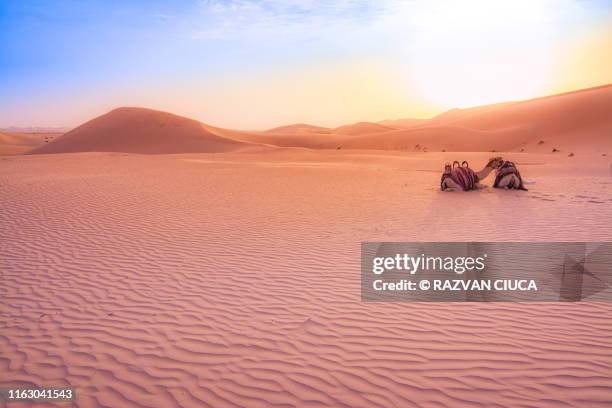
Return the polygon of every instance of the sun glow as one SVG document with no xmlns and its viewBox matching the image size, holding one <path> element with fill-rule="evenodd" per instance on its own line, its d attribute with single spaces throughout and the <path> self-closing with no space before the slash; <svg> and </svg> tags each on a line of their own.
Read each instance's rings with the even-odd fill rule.
<svg viewBox="0 0 612 408">
<path fill-rule="evenodd" d="M 450 2 L 436 3 L 437 7 L 429 7 L 413 16 L 417 30 L 407 34 L 411 40 L 404 54 L 405 72 L 413 86 L 425 100 L 442 107 L 464 107 L 492 103 L 504 100 L 523 99 L 540 95 L 551 87 L 551 76 L 555 63 L 556 41 L 559 33 L 554 21 L 548 18 L 554 3 L 546 1 L 522 1 L 500 2 L 480 1 Z"/>
<path fill-rule="evenodd" d="M 168 111 L 229 128 L 262 129 L 300 121 L 333 127 L 348 123 L 406 117 L 429 118 L 451 108 L 460 108 L 543 96 L 612 83 L 612 2 L 603 0 L 274 0 L 216 0 L 181 2 L 114 2 L 111 8 L 103 1 L 76 8 L 73 1 L 57 0 L 51 13 L 31 2 L 8 2 L 1 8 L 0 75 L 0 126 L 73 126 L 120 105 L 143 106 Z"/>
</svg>

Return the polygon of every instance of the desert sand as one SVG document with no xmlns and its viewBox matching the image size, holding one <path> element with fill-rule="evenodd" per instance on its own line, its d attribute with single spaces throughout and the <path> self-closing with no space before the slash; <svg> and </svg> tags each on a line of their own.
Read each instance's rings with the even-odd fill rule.
<svg viewBox="0 0 612 408">
<path fill-rule="evenodd" d="M 342 148 L 356 148 L 398 150 L 410 150 L 418 147 L 435 151 L 511 151 L 515 152 L 550 153 L 555 149 L 567 154 L 578 152 L 597 153 L 602 145 L 609 149 L 612 144 L 612 120 L 610 120 L 610 106 L 612 106 L 612 86 L 608 85 L 569 93 L 519 102 L 498 104 L 461 110 L 455 109 L 444 113 L 425 122 L 419 122 L 411 127 L 381 134 L 369 134 L 349 140 Z"/>
<path fill-rule="evenodd" d="M 154 111 L 125 109 L 107 114 L 26 155 L 0 157 L 0 384 L 76 386 L 78 406 L 171 406 L 520 407 L 604 407 L 612 400 L 612 303 L 361 303 L 360 298 L 360 242 L 368 241 L 612 241 L 612 184 L 610 140 L 598 132 L 610 128 L 610 118 L 600 121 L 597 102 L 573 119 L 583 126 L 569 130 L 552 122 L 564 108 L 555 97 L 525 102 L 541 109 L 533 118 L 520 103 L 499 106 L 528 130 L 528 123 L 548 123 L 549 127 L 506 145 L 509 151 L 496 153 L 516 162 L 528 184 L 529 192 L 486 190 L 464 193 L 439 192 L 440 174 L 444 161 L 467 160 L 477 169 L 487 162 L 493 134 L 519 131 L 490 111 L 457 116 L 443 126 L 472 127 L 474 132 L 456 152 L 431 152 L 441 139 L 450 145 L 452 132 L 421 141 L 410 139 L 405 151 L 375 150 L 365 142 L 371 135 L 322 133 L 318 149 L 302 146 L 316 130 L 284 129 L 280 133 L 225 130 Z M 382 147 L 397 148 L 401 129 L 383 132 Z M 286 148 L 270 143 L 285 138 L 300 143 Z M 352 143 L 369 147 L 362 150 L 349 149 Z M 611 88 L 602 88 L 605 102 Z M 415 140 L 425 148 L 414 150 Z"/>
<path fill-rule="evenodd" d="M 350 125 L 345 125 L 334 129 L 334 133 L 341 135 L 356 135 L 373 134 L 377 134 L 389 132 L 398 129 L 380 124 L 367 122 L 360 122 Z"/>
<path fill-rule="evenodd" d="M 16 132 L 0 131 L 0 155 L 7 155 L 22 154 L 30 151 L 35 148 L 50 142 L 61 135 L 61 133 L 39 132 Z"/>
<path fill-rule="evenodd" d="M 222 152 L 238 150 L 249 145 L 248 143 L 221 137 L 210 132 L 200 123 L 194 120 L 163 112 L 141 108 L 122 107 L 96 118 L 66 133 L 52 143 L 36 148 L 32 153 L 41 154 L 92 151 L 142 153 L 153 154 L 199 152 Z"/>
<path fill-rule="evenodd" d="M 120 152 L 154 154 L 233 152 L 271 147 L 290 147 L 316 149 L 387 150 L 413 152 L 425 151 L 452 152 L 506 152 L 574 154 L 612 154 L 612 122 L 609 108 L 612 104 L 612 84 L 583 90 L 524 101 L 502 103 L 465 109 L 453 109 L 428 120 L 404 119 L 384 121 L 380 123 L 362 122 L 332 129 L 303 123 L 278 127 L 265 131 L 245 131 L 221 128 L 176 115 L 144 108 L 126 107 L 115 109 L 70 131 L 53 141 L 27 152 L 34 154 L 85 152 Z M 0 139 L 0 148 L 9 144 Z M 5 154 L 13 152 L 10 147 Z"/>
<path fill-rule="evenodd" d="M 264 131 L 264 133 L 273 134 L 305 134 L 309 135 L 316 134 L 329 134 L 333 132 L 333 129 L 328 128 L 324 127 L 306 124 L 302 123 L 297 124 L 282 126 L 271 129 Z"/>
</svg>

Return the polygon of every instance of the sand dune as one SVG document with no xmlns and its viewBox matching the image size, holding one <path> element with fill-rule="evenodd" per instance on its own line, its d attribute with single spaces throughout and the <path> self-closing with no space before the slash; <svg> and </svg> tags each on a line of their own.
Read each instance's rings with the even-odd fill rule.
<svg viewBox="0 0 612 408">
<path fill-rule="evenodd" d="M 567 132 L 582 128 L 587 124 L 598 125 L 602 123 L 609 124 L 610 120 L 610 105 L 612 101 L 612 85 L 608 85 L 518 102 L 492 105 L 465 110 L 465 114 L 451 116 L 443 123 L 452 123 L 482 130 L 493 130 L 517 126 L 517 124 L 533 127 L 537 124 L 538 129 L 533 130 Z"/>
<path fill-rule="evenodd" d="M 517 143 L 512 134 L 507 131 L 482 131 L 464 127 L 449 125 L 441 125 L 439 126 L 426 126 L 389 132 L 382 135 L 378 134 L 373 134 L 351 139 L 342 144 L 342 148 L 351 149 L 372 149 L 414 151 L 455 151 L 459 152 L 478 151 L 509 151 L 516 147 Z"/>
<path fill-rule="evenodd" d="M 61 135 L 57 133 L 39 132 L 24 133 L 18 132 L 5 132 L 0 133 L 0 155 L 11 155 L 24 153 L 53 140 Z"/>
<path fill-rule="evenodd" d="M 0 387 L 10 383 L 76 386 L 78 407 L 172 407 L 203 406 L 226 407 L 605 407 L 612 398 L 612 348 L 611 303 L 364 304 L 360 302 L 359 242 L 366 241 L 549 241 L 611 241 L 612 197 L 608 159 L 598 156 L 572 158 L 542 154 L 510 154 L 531 184 L 529 193 L 491 190 L 456 195 L 437 191 L 442 164 L 456 154 L 276 149 L 272 152 L 172 155 L 133 155 L 90 153 L 5 157 L 0 162 Z M 460 156 L 478 167 L 486 162 L 488 153 L 466 153 Z"/>
<path fill-rule="evenodd" d="M 208 131 L 218 136 L 248 143 L 254 143 L 270 147 L 289 147 L 315 149 L 334 149 L 342 143 L 354 137 L 353 135 L 339 135 L 317 131 L 310 131 L 310 124 L 304 129 L 301 124 L 284 126 L 285 130 L 281 132 L 282 128 L 278 128 L 267 131 L 260 132 L 254 131 L 245 131 L 221 128 L 208 125 L 203 125 Z"/>
<path fill-rule="evenodd" d="M 272 129 L 275 136 L 252 134 L 245 139 L 252 142 L 261 141 L 267 144 L 286 147 L 303 147 L 321 149 L 371 149 L 417 151 L 452 151 L 467 152 L 471 151 L 492 152 L 523 151 L 535 153 L 557 153 L 562 156 L 577 153 L 591 153 L 612 154 L 612 117 L 608 109 L 612 104 L 612 84 L 573 92 L 518 102 L 507 102 L 464 109 L 452 109 L 430 119 L 408 119 L 388 120 L 377 123 L 363 122 L 339 127 L 322 137 L 309 131 L 310 125 L 293 125 Z"/>
<path fill-rule="evenodd" d="M 357 136 L 354 135 L 342 135 L 319 133 L 297 133 L 277 134 L 235 131 L 220 130 L 218 134 L 229 135 L 236 140 L 252 143 L 262 144 L 273 147 L 286 147 L 316 149 L 335 149 L 341 147 L 342 144 Z"/>
<path fill-rule="evenodd" d="M 333 129 L 304 124 L 297 124 L 279 127 L 262 132 L 239 132 L 230 134 L 236 139 L 256 143 L 263 143 L 269 145 L 281 147 L 295 147 L 315 149 L 335 149 L 343 145 L 348 141 L 356 137 L 366 134 L 378 134 L 382 132 L 392 131 L 397 129 L 380 124 L 367 122 L 361 122 L 354 124 L 342 126 Z M 224 130 L 218 130 L 223 134 Z"/>
<path fill-rule="evenodd" d="M 333 129 L 330 134 L 312 131 L 313 126 L 300 124 L 276 128 L 266 132 L 238 135 L 234 137 L 251 142 L 259 142 L 281 147 L 301 147 L 319 149 L 372 149 L 409 151 L 508 152 L 554 153 L 566 156 L 573 153 L 589 153 L 612 154 L 612 117 L 608 111 L 612 103 L 612 84 L 568 93 L 518 102 L 507 102 L 464 109 L 452 109 L 430 119 L 408 119 L 388 120 L 378 123 L 362 122 Z"/>
<path fill-rule="evenodd" d="M 501 102 L 501 103 L 465 108 L 454 108 L 441 113 L 435 116 L 428 120 L 429 124 L 440 123 L 446 123 L 463 118 L 467 116 L 493 111 L 516 103 L 518 102 Z"/>
<path fill-rule="evenodd" d="M 341 126 L 333 130 L 334 134 L 345 135 L 359 135 L 375 133 L 382 133 L 394 130 L 396 130 L 396 128 L 391 127 L 376 123 L 366 122 L 361 122 L 353 124 Z"/>
<path fill-rule="evenodd" d="M 330 135 L 317 132 L 311 133 L 307 131 L 299 131 L 291 125 L 287 126 L 288 130 L 286 134 L 279 131 L 246 131 L 231 129 L 226 129 L 207 125 L 203 125 L 206 130 L 220 137 L 271 148 L 278 147 L 290 147 L 316 149 L 321 149 L 326 147 L 324 145 L 330 141 Z"/>
<path fill-rule="evenodd" d="M 350 140 L 342 144 L 343 148 L 379 149 L 394 150 L 413 150 L 417 146 L 431 150 L 464 151 L 525 151 L 541 153 L 552 153 L 555 148 L 559 154 L 567 154 L 575 152 L 612 154 L 612 116 L 609 111 L 612 104 L 612 85 L 594 88 L 520 102 L 511 102 L 466 109 L 454 109 L 409 129 L 368 135 Z"/>
<path fill-rule="evenodd" d="M 401 119 L 397 119 L 393 120 L 389 119 L 378 122 L 382 126 L 398 129 L 411 128 L 426 123 L 429 119 L 406 118 Z"/>
<path fill-rule="evenodd" d="M 170 153 L 225 152 L 257 147 L 293 147 L 315 149 L 350 149 L 415 151 L 504 152 L 556 153 L 560 155 L 595 153 L 612 155 L 612 117 L 609 110 L 612 105 L 612 85 L 599 87 L 520 102 L 508 102 L 465 109 L 453 109 L 428 120 L 408 119 L 389 120 L 379 123 L 361 122 L 332 129 L 305 124 L 283 126 L 261 132 L 224 129 L 167 113 L 141 108 L 123 108 L 117 109 L 82 125 L 49 144 L 33 150 L 32 153 L 93 152 Z"/>
<path fill-rule="evenodd" d="M 324 127 L 317 126 L 306 124 L 301 123 L 297 124 L 282 126 L 278 127 L 264 131 L 264 133 L 271 134 L 282 134 L 286 135 L 291 134 L 291 135 L 298 134 L 327 134 L 332 133 L 332 129 Z"/>
<path fill-rule="evenodd" d="M 253 146 L 244 142 L 221 137 L 210 132 L 200 123 L 194 120 L 163 112 L 141 108 L 118 108 L 106 114 L 96 118 L 76 128 L 50 143 L 33 150 L 29 154 L 67 153 L 76 152 L 118 152 L 155 154 L 205 152 L 224 152 L 233 151 Z"/>
</svg>

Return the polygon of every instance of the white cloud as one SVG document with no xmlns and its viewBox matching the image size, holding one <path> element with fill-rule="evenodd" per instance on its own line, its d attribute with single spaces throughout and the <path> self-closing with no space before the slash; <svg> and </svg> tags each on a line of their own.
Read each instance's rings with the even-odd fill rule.
<svg viewBox="0 0 612 408">
<path fill-rule="evenodd" d="M 358 29 L 365 22 L 373 22 L 386 7 L 385 1 L 370 1 L 348 0 L 333 1 L 327 0 L 322 1 L 308 0 L 265 0 L 261 1 L 249 0 L 232 0 L 228 1 L 214 0 L 201 0 L 200 5 L 200 15 L 195 23 L 195 37 L 204 39 L 215 38 L 241 38 L 247 40 L 255 38 L 268 37 L 272 39 L 284 36 L 326 36 L 340 28 Z"/>
<path fill-rule="evenodd" d="M 413 31 L 427 30 L 434 26 L 448 30 L 469 30 L 476 20 L 481 29 L 497 30 L 502 29 L 521 31 L 520 23 L 564 24 L 580 19 L 588 8 L 588 3 L 571 0 L 518 0 L 496 1 L 470 0 L 459 1 L 451 0 L 335 0 L 200 0 L 197 14 L 191 20 L 192 37 L 202 39 L 234 39 L 248 42 L 266 40 L 273 42 L 299 38 L 319 38 L 332 42 L 343 41 L 354 36 L 362 39 L 368 36 L 378 35 L 382 39 L 392 40 Z"/>
</svg>

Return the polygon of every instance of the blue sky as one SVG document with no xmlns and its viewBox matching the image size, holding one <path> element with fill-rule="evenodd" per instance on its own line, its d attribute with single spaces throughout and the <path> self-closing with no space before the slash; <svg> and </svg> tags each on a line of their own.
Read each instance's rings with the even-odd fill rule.
<svg viewBox="0 0 612 408">
<path fill-rule="evenodd" d="M 397 116 L 427 116 L 456 105 L 484 102 L 564 89 L 562 85 L 546 82 L 553 59 L 572 52 L 562 48 L 575 39 L 607 44 L 612 2 L 556 0 L 500 2 L 467 1 L 461 3 L 449 1 L 350 0 L 330 1 L 295 0 L 105 1 L 0 1 L 0 126 L 72 126 L 115 107 L 123 105 L 151 106 L 228 127 L 265 127 L 295 120 L 331 125 L 353 120 L 373 120 Z M 486 77 L 468 85 L 477 87 L 476 97 L 469 99 L 463 89 L 447 89 L 466 79 L 455 75 L 463 70 L 472 70 L 469 78 L 491 75 L 490 82 L 509 74 L 505 55 L 517 54 L 515 61 L 536 60 L 538 65 L 528 66 L 517 83 L 534 72 L 543 78 L 516 94 L 503 89 L 494 95 L 487 94 Z M 599 71 L 593 73 L 593 85 L 609 79 Z M 537 60 L 546 49 L 547 60 Z M 254 98 L 260 108 L 251 109 Z M 492 42 L 485 41 L 489 32 Z"/>
</svg>

